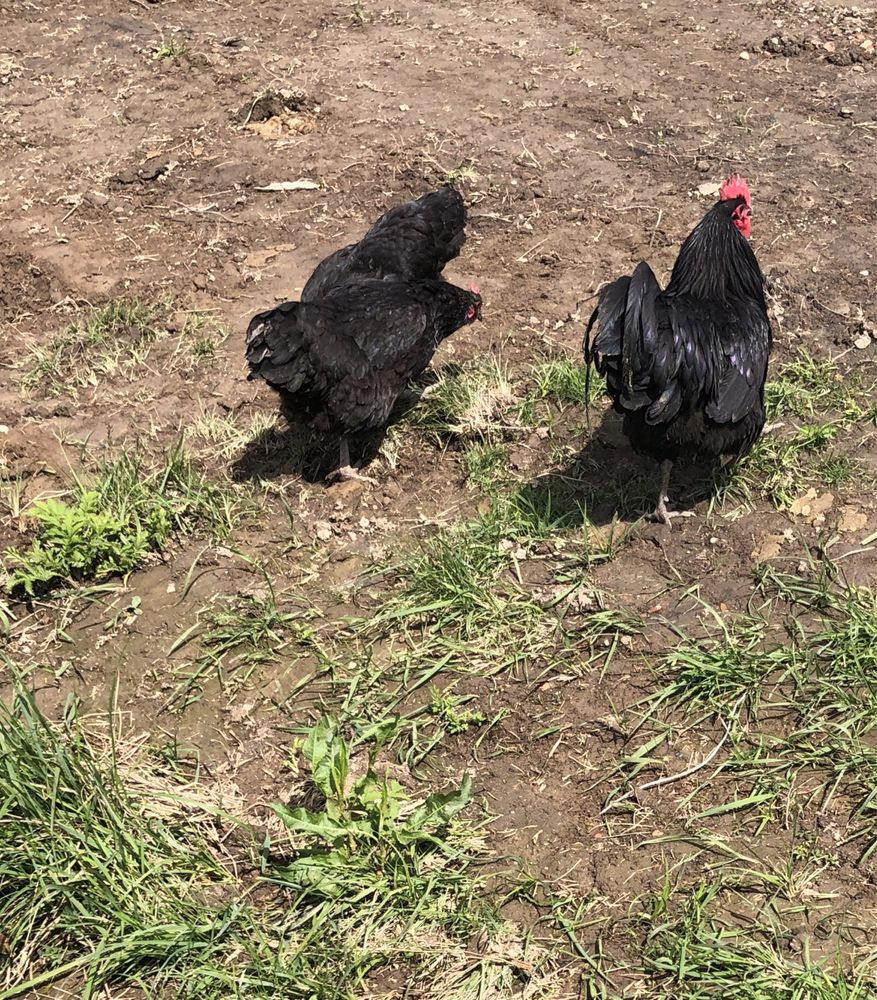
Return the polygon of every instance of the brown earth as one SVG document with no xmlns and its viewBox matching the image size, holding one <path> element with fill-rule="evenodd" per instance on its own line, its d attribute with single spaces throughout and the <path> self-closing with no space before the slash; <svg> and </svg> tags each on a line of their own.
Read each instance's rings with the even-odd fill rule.
<svg viewBox="0 0 877 1000">
<path fill-rule="evenodd" d="M 264 415 L 259 441 L 194 449 L 213 478 L 234 477 L 256 498 L 258 513 L 221 548 L 184 543 L 90 606 L 43 601 L 19 606 L 9 654 L 17 662 L 38 667 L 48 710 L 76 689 L 93 711 L 105 708 L 113 683 L 133 728 L 196 747 L 256 816 L 283 790 L 288 725 L 306 722 L 315 698 L 286 702 L 294 685 L 314 669 L 314 658 L 282 656 L 237 690 L 211 686 L 182 715 L 167 712 L 169 648 L 214 596 L 259 589 L 260 577 L 235 551 L 268 565 L 276 587 L 336 618 L 355 609 L 349 598 L 375 561 L 476 510 L 480 495 L 465 487 L 458 448 L 439 449 L 412 434 L 370 468 L 379 486 L 325 488 L 294 475 L 283 429 L 270 430 L 275 401 L 265 386 L 244 381 L 243 332 L 252 313 L 297 295 L 314 265 L 328 252 L 357 237 L 382 210 L 453 177 L 471 206 L 468 241 L 447 277 L 481 282 L 486 322 L 460 331 L 435 362 L 465 361 L 498 349 L 515 372 L 551 345 L 577 355 L 591 298 L 599 284 L 646 258 L 666 277 L 681 241 L 713 200 L 698 190 L 738 168 L 754 190 L 754 246 L 771 285 L 779 362 L 802 345 L 860 368 L 873 365 L 873 349 L 853 346 L 875 322 L 877 195 L 875 41 L 877 11 L 786 0 L 726 4 L 536 0 L 401 3 L 159 2 L 44 4 L 0 1 L 0 476 L 23 481 L 24 500 L 63 492 L 71 467 L 94 460 L 107 445 L 157 451 L 207 413 L 243 431 Z M 633 848 L 676 823 L 691 781 L 648 792 L 633 823 L 601 815 L 613 769 L 629 744 L 616 720 L 654 685 L 650 669 L 669 637 L 657 627 L 620 652 L 602 673 L 571 650 L 568 672 L 543 678 L 539 662 L 462 684 L 489 718 L 506 711 L 476 749 L 477 730 L 445 740 L 428 760 L 440 776 L 472 768 L 493 812 L 497 850 L 517 855 L 546 881 L 560 880 L 583 897 L 599 897 L 618 919 L 685 847 Z M 848 552 L 877 527 L 873 490 L 841 489 L 822 523 L 812 524 L 763 503 L 707 518 L 706 505 L 671 531 L 638 525 L 631 543 L 589 577 L 617 608 L 698 618 L 693 608 L 667 589 L 696 584 L 712 606 L 742 611 L 753 594 L 753 550 L 789 530 L 778 559 L 791 566 L 837 525 L 844 507 L 865 515 L 865 526 L 834 551 Z M 153 299 L 168 293 L 179 311 L 202 310 L 231 332 L 213 359 L 179 363 L 180 322 L 173 320 L 145 366 L 56 398 L 20 386 L 34 347 L 46 344 L 86 306 L 131 294 Z M 566 411 L 546 441 L 522 434 L 521 478 L 554 471 L 550 448 L 584 434 L 583 414 Z M 593 476 L 643 472 L 609 418 L 585 447 Z M 840 853 L 838 910 L 872 913 L 877 893 L 849 850 Z M 721 724 L 709 723 L 675 741 L 663 764 L 669 774 L 704 756 L 722 735 Z M 845 560 L 851 579 L 871 580 L 875 555 L 864 551 Z M 0 543 L 22 544 L 25 519 L 8 517 L 0 528 Z M 865 434 L 845 444 L 875 472 L 871 439 Z M 301 179 L 319 182 L 317 190 L 267 191 L 270 184 Z M 139 596 L 141 611 L 102 625 L 130 605 Z M 778 858 L 790 833 L 775 832 Z"/>
</svg>

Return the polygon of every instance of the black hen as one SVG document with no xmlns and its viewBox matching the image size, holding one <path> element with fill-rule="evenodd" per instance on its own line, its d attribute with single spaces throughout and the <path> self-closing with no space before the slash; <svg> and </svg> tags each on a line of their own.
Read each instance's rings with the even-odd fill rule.
<svg viewBox="0 0 877 1000">
<path fill-rule="evenodd" d="M 246 355 L 250 379 L 261 378 L 280 393 L 283 412 L 294 423 L 305 420 L 317 430 L 342 435 L 339 478 L 362 478 L 350 465 L 347 435 L 383 427 L 406 384 L 426 369 L 439 343 L 464 325 L 480 318 L 481 298 L 475 288 L 470 292 L 443 281 L 386 281 L 368 277 L 335 288 L 317 302 L 291 302 L 255 316 L 248 327 Z"/>
<path fill-rule="evenodd" d="M 332 289 L 360 278 L 399 278 L 407 280 L 438 280 L 445 265 L 459 254 L 465 240 L 466 209 L 462 197 L 452 186 L 445 187 L 393 208 L 379 218 L 360 241 L 336 251 L 320 263 L 304 287 L 301 296 L 303 302 L 320 300 Z"/>
<path fill-rule="evenodd" d="M 720 199 L 684 241 L 666 289 L 661 289 L 647 263 L 641 262 L 630 277 L 622 277 L 602 289 L 584 337 L 585 361 L 606 377 L 608 391 L 618 412 L 624 415 L 623 430 L 635 449 L 657 459 L 661 468 L 661 486 L 654 518 L 668 525 L 676 512 L 667 511 L 669 479 L 673 463 L 682 456 L 744 455 L 759 437 L 765 424 L 764 389 L 772 336 L 765 303 L 762 273 L 748 240 L 751 229 L 751 205 L 748 187 L 742 178 L 732 174 L 721 188 Z M 596 322 L 597 330 L 592 343 L 590 333 Z"/>
</svg>

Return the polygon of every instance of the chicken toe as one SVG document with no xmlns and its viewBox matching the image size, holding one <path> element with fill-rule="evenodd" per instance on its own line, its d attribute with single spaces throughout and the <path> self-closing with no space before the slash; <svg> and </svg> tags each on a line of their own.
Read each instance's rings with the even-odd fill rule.
<svg viewBox="0 0 877 1000">
<path fill-rule="evenodd" d="M 342 438 L 339 451 L 339 466 L 326 478 L 330 481 L 360 481 L 375 484 L 376 480 L 363 474 L 350 464 L 349 446 L 346 438 Z"/>
<path fill-rule="evenodd" d="M 649 517 L 649 519 L 668 526 L 672 526 L 672 519 L 679 517 L 691 517 L 695 516 L 694 511 L 672 511 L 667 509 L 668 497 L 661 495 L 655 510 Z"/>
</svg>

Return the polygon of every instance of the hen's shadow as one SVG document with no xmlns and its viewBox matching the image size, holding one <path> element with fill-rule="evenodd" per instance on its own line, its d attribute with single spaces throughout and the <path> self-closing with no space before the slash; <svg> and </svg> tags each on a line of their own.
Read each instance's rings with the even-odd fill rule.
<svg viewBox="0 0 877 1000">
<path fill-rule="evenodd" d="M 296 476 L 309 483 L 321 483 L 338 467 L 341 436 L 316 432 L 306 423 L 289 424 L 278 412 L 277 423 L 261 431 L 246 444 L 242 452 L 232 463 L 232 479 L 237 482 L 274 479 Z M 386 426 L 367 433 L 349 436 L 350 463 L 366 472 L 368 466 L 378 456 L 389 428 L 403 419 L 407 413 L 417 406 L 424 392 L 438 380 L 439 376 L 430 370 L 418 379 L 397 401 Z"/>
<path fill-rule="evenodd" d="M 651 514 L 656 507 L 659 485 L 658 462 L 634 452 L 622 431 L 622 417 L 609 409 L 596 425 L 593 421 L 584 447 L 562 468 L 537 477 L 521 487 L 518 498 L 565 527 L 577 527 L 587 522 L 603 527 L 616 519 L 633 521 Z M 685 511 L 717 495 L 727 483 L 732 473 L 733 466 L 723 468 L 710 462 L 680 463 L 674 466 L 669 489 L 671 510 Z"/>
</svg>

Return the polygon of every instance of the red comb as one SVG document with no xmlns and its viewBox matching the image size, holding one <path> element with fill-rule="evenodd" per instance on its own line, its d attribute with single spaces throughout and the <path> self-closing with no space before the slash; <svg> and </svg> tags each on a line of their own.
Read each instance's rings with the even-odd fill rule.
<svg viewBox="0 0 877 1000">
<path fill-rule="evenodd" d="M 472 282 L 469 286 L 469 290 L 471 293 L 480 295 L 480 286 L 476 283 Z"/>
<path fill-rule="evenodd" d="M 747 206 L 751 206 L 751 195 L 747 184 L 744 178 L 740 175 L 736 173 L 732 173 L 726 180 L 720 189 L 719 196 L 721 201 L 730 200 L 740 197 L 744 198 Z"/>
</svg>

